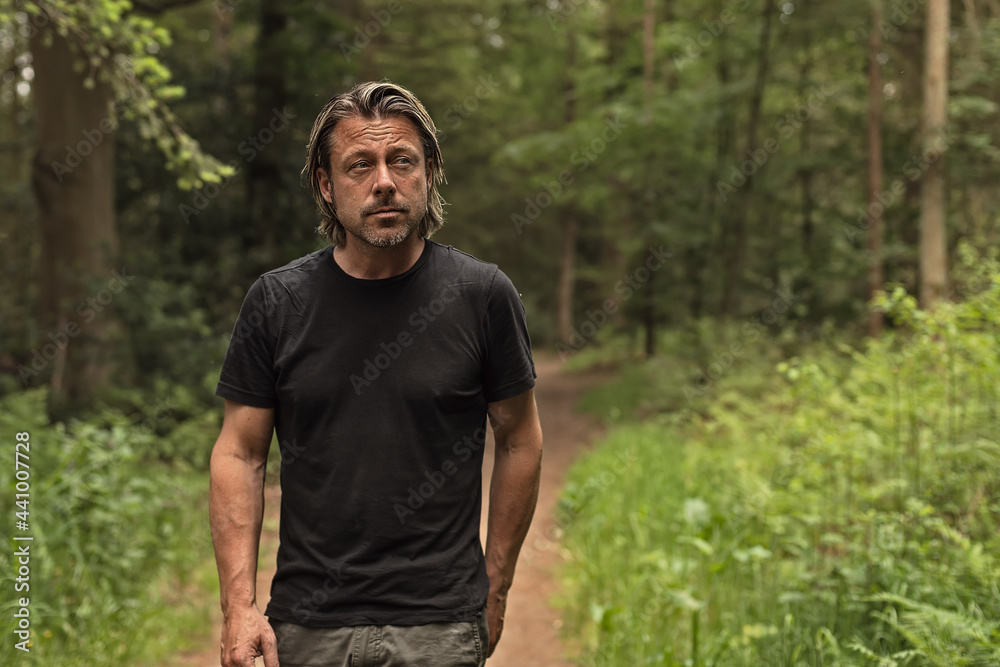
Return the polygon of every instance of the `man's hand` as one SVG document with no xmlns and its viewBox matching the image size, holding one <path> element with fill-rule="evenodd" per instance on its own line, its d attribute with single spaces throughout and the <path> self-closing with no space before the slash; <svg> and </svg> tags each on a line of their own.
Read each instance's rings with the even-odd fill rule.
<svg viewBox="0 0 1000 667">
<path fill-rule="evenodd" d="M 221 667 L 254 667 L 254 657 L 263 656 L 265 667 L 279 667 L 275 634 L 270 625 L 255 605 L 231 610 L 224 620 L 221 641 Z"/>
<path fill-rule="evenodd" d="M 487 618 L 489 633 L 489 644 L 487 657 L 491 657 L 500 639 L 503 629 L 504 616 L 507 602 L 507 594 L 499 591 L 495 591 L 492 586 L 488 597 L 486 609 Z"/>
<path fill-rule="evenodd" d="M 220 581 L 220 601 L 224 619 L 221 643 L 221 664 L 225 667 L 253 667 L 255 656 L 264 655 L 266 667 L 278 667 L 275 636 L 269 624 L 256 606 L 256 583 L 257 559 L 264 504 L 264 484 L 265 468 L 274 425 L 274 410 L 250 407 L 226 400 L 225 415 L 221 432 L 212 453 L 210 465 L 210 494 L 209 509 L 211 529 Z"/>
</svg>

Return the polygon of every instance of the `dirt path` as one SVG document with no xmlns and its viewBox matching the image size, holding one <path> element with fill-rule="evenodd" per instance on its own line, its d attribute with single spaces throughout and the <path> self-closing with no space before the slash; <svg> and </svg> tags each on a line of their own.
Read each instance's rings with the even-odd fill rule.
<svg viewBox="0 0 1000 667">
<path fill-rule="evenodd" d="M 594 373 L 569 375 L 561 370 L 558 358 L 538 358 L 536 395 L 544 437 L 543 468 L 539 498 L 534 520 L 522 550 L 508 604 L 503 635 L 495 653 L 487 663 L 487 667 L 569 667 L 573 664 L 565 658 L 565 650 L 559 639 L 560 614 L 548 603 L 559 588 L 552 575 L 560 560 L 557 543 L 553 542 L 555 523 L 553 515 L 566 472 L 576 456 L 589 447 L 601 432 L 594 419 L 574 411 L 575 402 L 589 388 L 606 379 L 606 375 Z M 488 497 L 488 482 L 493 466 L 492 437 L 484 461 L 484 498 Z M 485 543 L 487 510 L 484 502 L 482 537 Z"/>
<path fill-rule="evenodd" d="M 553 514 L 566 471 L 577 455 L 591 445 L 601 431 L 593 420 L 572 410 L 582 392 L 607 378 L 601 373 L 565 374 L 557 358 L 544 357 L 536 360 L 538 377 L 536 395 L 544 436 L 545 449 L 540 494 L 534 521 L 521 553 L 516 576 L 510 595 L 503 637 L 487 667 L 572 667 L 559 637 L 560 615 L 548 602 L 558 589 L 553 575 L 560 558 L 557 544 L 551 541 L 555 527 Z M 277 543 L 280 490 L 269 486 L 267 492 L 259 571 L 257 579 L 258 603 L 262 610 L 266 606 L 274 565 Z M 219 667 L 218 640 L 222 614 L 216 614 L 210 646 L 198 653 L 182 655 L 168 664 L 172 667 Z M 483 473 L 484 485 L 484 504 L 482 520 L 482 539 L 485 544 L 488 488 L 493 466 L 493 443 L 491 435 L 486 448 Z M 256 665 L 264 665 L 259 658 Z"/>
</svg>

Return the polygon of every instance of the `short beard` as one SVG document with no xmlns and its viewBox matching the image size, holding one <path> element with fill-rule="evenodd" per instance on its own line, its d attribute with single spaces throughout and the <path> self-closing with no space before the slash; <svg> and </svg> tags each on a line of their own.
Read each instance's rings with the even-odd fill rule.
<svg viewBox="0 0 1000 667">
<path fill-rule="evenodd" d="M 404 242 L 417 228 L 419 222 L 413 222 L 408 219 L 406 224 L 402 227 L 397 229 L 390 235 L 380 234 L 375 230 L 363 224 L 357 232 L 346 228 L 358 241 L 369 246 L 377 248 L 389 248 Z"/>
<path fill-rule="evenodd" d="M 358 240 L 360 248 L 377 248 L 381 249 L 393 247 L 402 243 L 417 229 L 422 219 L 426 214 L 426 210 L 422 211 L 418 217 L 414 216 L 412 209 L 409 205 L 394 201 L 390 198 L 375 202 L 362 210 L 360 222 L 355 229 L 344 225 L 344 229 Z M 364 221 L 368 216 L 381 208 L 399 208 L 405 215 L 402 227 L 394 228 L 390 234 L 386 235 L 385 230 L 368 226 Z"/>
</svg>

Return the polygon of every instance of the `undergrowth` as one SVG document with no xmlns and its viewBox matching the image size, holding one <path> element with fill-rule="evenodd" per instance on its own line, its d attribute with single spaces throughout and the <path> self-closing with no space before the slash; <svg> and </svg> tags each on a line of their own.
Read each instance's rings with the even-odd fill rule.
<svg viewBox="0 0 1000 667">
<path fill-rule="evenodd" d="M 726 365 L 730 342 L 741 335 L 738 327 L 725 330 L 716 349 L 700 356 L 702 367 L 683 354 L 627 365 L 618 384 L 594 392 L 583 405 L 615 424 L 606 441 L 573 468 L 559 508 L 559 525 L 565 529 L 564 617 L 585 665 L 821 666 L 1000 665 L 1000 278 L 996 263 L 986 262 L 979 274 L 981 288 L 962 302 L 941 304 L 933 313 L 919 310 L 914 299 L 896 287 L 876 300 L 895 328 L 860 346 L 811 342 L 796 356 L 781 358 L 778 342 L 767 336 Z"/>
<path fill-rule="evenodd" d="M 183 462 L 169 463 L 163 461 L 158 420 L 127 418 L 120 412 L 106 411 L 85 422 L 48 424 L 45 391 L 39 388 L 0 399 L 0 431 L 7 442 L 6 463 L 0 467 L 0 512 L 5 518 L 0 529 L 8 548 L 0 551 L 0 631 L 6 639 L 0 645 L 0 664 L 79 665 L 119 665 L 158 664 L 165 656 L 184 649 L 188 640 L 203 638 L 207 626 L 202 591 L 212 586 L 211 547 L 207 518 L 207 474 Z M 30 495 L 27 505 L 15 506 L 14 440 L 17 433 L 29 433 L 28 464 Z M 27 597 L 30 629 L 29 653 L 16 649 L 19 599 Z M 20 564 L 11 554 L 23 545 L 30 547 L 29 575 L 18 582 Z M 188 442 L 186 447 L 210 449 L 212 441 L 202 431 L 187 433 L 201 443 Z M 27 531 L 16 528 L 14 512 L 26 512 Z M 30 536 L 33 540 L 14 542 L 13 536 Z"/>
</svg>

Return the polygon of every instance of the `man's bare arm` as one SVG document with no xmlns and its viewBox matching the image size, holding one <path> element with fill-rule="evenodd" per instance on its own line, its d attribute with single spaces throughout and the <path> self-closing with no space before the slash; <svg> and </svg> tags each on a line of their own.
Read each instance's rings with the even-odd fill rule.
<svg viewBox="0 0 1000 667">
<path fill-rule="evenodd" d="M 489 655 L 493 653 L 502 633 L 507 594 L 513 580 L 518 555 L 531 523 L 539 492 L 542 450 L 542 434 L 532 389 L 513 398 L 489 404 L 488 411 L 495 438 L 495 460 L 490 489 L 487 538 L 485 551 L 486 567 L 490 582 L 490 590 L 487 606 L 487 616 L 490 632 Z"/>
<path fill-rule="evenodd" d="M 254 667 L 254 656 L 263 655 L 266 667 L 278 667 L 275 635 L 256 604 L 256 570 L 264 504 L 264 473 L 274 425 L 274 410 L 250 407 L 226 399 L 223 427 L 212 453 L 210 467 L 210 523 L 220 582 L 220 596 L 224 621 L 221 642 L 221 664 L 225 667 Z"/>
</svg>

